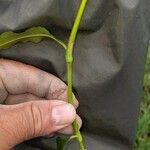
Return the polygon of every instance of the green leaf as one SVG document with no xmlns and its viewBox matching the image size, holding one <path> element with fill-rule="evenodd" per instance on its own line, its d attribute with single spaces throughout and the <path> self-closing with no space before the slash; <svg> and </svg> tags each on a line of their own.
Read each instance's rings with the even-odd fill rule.
<svg viewBox="0 0 150 150">
<path fill-rule="evenodd" d="M 50 33 L 48 30 L 42 27 L 33 27 L 29 29 L 24 32 L 20 33 L 15 33 L 11 31 L 3 33 L 0 36 L 0 49 L 7 49 L 11 47 L 17 43 L 20 42 L 29 42 L 38 43 L 44 38 L 49 38 L 55 41 L 59 44 L 65 49 L 66 49 L 66 45 L 60 40 L 55 37 L 51 34 Z"/>
<path fill-rule="evenodd" d="M 65 146 L 67 143 L 69 139 L 68 137 L 63 138 L 59 137 L 58 136 L 56 140 L 57 146 L 57 150 L 64 150 Z"/>
<path fill-rule="evenodd" d="M 72 137 L 66 137 L 60 138 L 62 137 L 57 137 L 56 141 L 57 145 L 57 150 L 64 150 L 66 144 L 70 142 L 72 140 L 77 138 L 77 136 L 75 135 L 70 136 Z"/>
</svg>

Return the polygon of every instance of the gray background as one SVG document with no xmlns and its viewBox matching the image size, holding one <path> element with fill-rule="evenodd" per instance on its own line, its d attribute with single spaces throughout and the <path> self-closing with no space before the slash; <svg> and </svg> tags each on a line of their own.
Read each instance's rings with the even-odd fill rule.
<svg viewBox="0 0 150 150">
<path fill-rule="evenodd" d="M 87 150 L 131 150 L 135 139 L 135 130 L 139 108 L 143 77 L 145 60 L 148 45 L 150 24 L 150 0 L 88 0 L 88 4 L 81 24 L 74 51 L 74 65 L 73 82 L 74 92 L 81 103 L 78 111 L 84 122 L 82 130 L 83 131 Z M 67 42 L 67 41 L 74 18 L 76 10 L 79 6 L 80 0 L 0 0 L 0 31 L 1 33 L 8 30 L 19 31 L 23 31 L 27 28 L 34 26 L 44 26 L 52 33 L 59 38 Z M 64 59 L 64 50 L 53 41 L 45 40 L 38 44 L 33 44 L 29 43 L 25 44 L 18 44 L 9 50 L 0 52 L 1 58 L 6 58 L 15 60 L 35 66 L 55 75 L 62 79 L 64 81 L 66 81 L 66 67 Z M 40 138 L 22 144 L 17 146 L 14 150 L 56 150 L 55 138 L 48 139 Z M 73 143 L 69 147 L 73 150 L 77 150 L 77 144 Z"/>
</svg>

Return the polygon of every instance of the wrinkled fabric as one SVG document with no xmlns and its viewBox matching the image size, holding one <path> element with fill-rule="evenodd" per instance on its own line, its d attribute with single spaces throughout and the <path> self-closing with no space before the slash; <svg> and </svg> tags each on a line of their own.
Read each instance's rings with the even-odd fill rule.
<svg viewBox="0 0 150 150">
<path fill-rule="evenodd" d="M 88 2 L 80 28 L 76 42 L 74 52 L 73 77 L 73 86 L 74 92 L 80 102 L 80 106 L 78 111 L 83 120 L 83 127 L 81 131 L 83 133 L 87 150 L 132 150 L 135 139 L 135 134 L 140 103 L 142 92 L 142 84 L 144 71 L 144 67 L 149 38 L 150 28 L 150 0 L 88 0 Z M 23 31 L 27 28 L 34 26 L 44 26 L 52 33 L 59 38 L 67 42 L 67 41 L 80 0 L 0 0 L 0 33 L 10 30 L 18 32 Z M 1 58 L 11 59 L 32 65 L 53 74 L 60 78 L 66 82 L 66 75 L 65 54 L 63 49 L 53 41 L 45 40 L 38 44 L 27 43 L 25 44 L 18 44 L 5 51 L 0 51 Z M 55 137 L 50 139 L 42 138 L 34 139 L 21 144 L 15 147 L 14 150 L 56 150 Z M 78 146 L 74 141 L 68 145 L 68 149 L 77 150 Z"/>
</svg>

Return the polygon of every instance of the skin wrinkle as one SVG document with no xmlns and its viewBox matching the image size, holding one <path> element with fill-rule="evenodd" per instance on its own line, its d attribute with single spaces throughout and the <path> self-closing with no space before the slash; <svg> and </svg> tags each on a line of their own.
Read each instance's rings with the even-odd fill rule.
<svg viewBox="0 0 150 150">
<path fill-rule="evenodd" d="M 32 127 L 33 132 L 33 135 L 31 136 L 35 137 L 35 133 L 36 131 L 35 130 L 35 118 L 33 110 L 33 106 L 32 105 L 34 104 L 31 104 L 31 108 L 30 109 L 32 115 L 31 119 L 32 117 L 32 126 L 33 128 L 34 127 L 33 129 Z"/>
<path fill-rule="evenodd" d="M 25 116 L 24 112 L 23 114 L 21 119 L 23 120 L 21 121 L 24 126 L 24 124 L 29 125 L 25 122 L 27 122 L 27 118 L 25 117 L 23 117 L 24 114 Z M 28 127 L 26 126 L 27 133 L 26 131 L 25 134 L 25 139 L 28 139 L 28 129 L 27 131 Z M 21 127 L 23 133 L 24 129 L 21 125 Z M 21 134 L 21 133 L 20 132 L 20 134 Z M 21 135 L 20 136 L 21 138 Z"/>
<path fill-rule="evenodd" d="M 24 128 L 24 126 L 20 126 L 20 129 L 18 129 L 22 131 L 21 132 L 17 132 L 18 136 L 18 139 L 21 139 L 23 131 L 24 133 L 25 133 L 25 137 L 27 137 L 27 133 L 29 132 L 24 132 L 26 130 L 24 129 L 29 129 L 27 128 L 28 127 Z M 24 113 L 20 116 L 22 116 L 19 121 L 19 122 L 17 121 L 19 120 L 15 120 L 19 123 L 20 122 L 21 122 L 22 125 L 26 124 L 26 120 L 27 121 L 25 117 L 23 117 Z"/>
<path fill-rule="evenodd" d="M 1 71 L 0 71 L 0 80 L 1 80 L 2 85 L 6 93 L 5 99 L 1 101 L 5 102 L 6 99 L 8 97 L 8 94 L 9 94 L 8 90 L 7 89 L 5 85 L 1 73 L 4 72 L 6 73 L 6 71 L 3 64 L 0 62 L 0 69 Z M 1 69 L 2 69 L 2 70 Z"/>
<path fill-rule="evenodd" d="M 55 79 L 51 82 L 51 87 L 50 85 L 51 90 L 50 88 L 46 98 L 51 99 L 52 99 L 67 100 L 67 87 L 63 81 L 61 82 L 64 83 L 59 86 L 58 82 L 59 84 L 59 81 Z M 60 86 L 59 87 L 59 88 L 56 87 Z M 51 88 L 52 86 L 53 88 L 54 89 Z M 66 94 L 63 93 L 65 93 L 66 91 Z"/>
<path fill-rule="evenodd" d="M 43 88 L 41 91 L 41 87 L 42 88 L 40 83 L 44 83 L 42 77 L 41 73 L 42 74 L 41 72 L 40 74 L 39 72 L 38 77 L 40 81 L 41 82 L 37 83 L 36 87 L 35 91 L 36 90 L 35 94 L 36 92 L 39 97 L 43 97 L 44 95 Z"/>
<path fill-rule="evenodd" d="M 50 94 L 45 94 L 43 91 L 41 95 L 36 94 L 36 96 L 39 96 L 44 98 L 45 96 L 46 95 L 46 98 L 49 98 L 47 99 L 52 98 L 54 99 L 57 98 L 66 91 L 64 90 L 67 90 L 65 86 L 65 88 L 55 89 L 55 91 L 53 91 L 51 90 L 51 86 L 52 82 L 54 82 L 55 80 L 51 81 L 49 82 L 51 83 L 47 84 L 48 86 L 49 87 L 45 89 L 47 89 L 47 93 L 51 93 Z M 31 78 L 31 71 L 28 71 L 28 75 L 26 76 L 28 76 L 26 89 L 27 89 L 27 92 L 30 93 L 31 89 L 29 87 L 31 86 L 29 86 L 31 82 L 30 80 L 31 80 L 30 76 Z M 38 77 L 40 80 L 39 84 L 40 83 L 42 83 L 44 81 L 45 77 L 45 72 L 42 71 L 42 73 L 39 73 Z M 38 85 L 38 89 L 39 93 L 38 91 L 39 94 L 41 90 L 40 88 L 40 85 Z M 56 83 L 52 83 L 54 84 Z M 34 94 L 35 96 L 35 93 Z"/>
<path fill-rule="evenodd" d="M 45 97 L 47 99 L 52 99 L 50 98 L 55 99 L 59 99 L 60 96 L 64 93 L 65 93 L 66 89 L 67 91 L 67 87 L 65 84 L 62 88 L 60 85 L 59 90 L 57 87 L 53 92 L 52 87 L 52 85 L 54 85 L 59 81 L 51 80 L 49 84 L 49 86 L 47 90 L 47 94 L 46 92 Z M 65 97 L 64 95 L 65 100 L 67 97 L 67 93 Z"/>
<path fill-rule="evenodd" d="M 25 140 L 27 140 L 31 137 L 30 136 L 33 136 L 35 132 L 34 133 L 33 123 L 34 125 L 33 120 L 33 118 L 28 116 L 30 115 L 28 114 L 32 114 L 31 108 L 31 104 L 26 108 L 24 108 L 24 110 L 27 109 L 27 111 L 24 111 L 23 115 L 25 116 L 22 118 L 26 119 L 24 121 L 26 125 L 25 128 L 26 126 L 27 131 L 25 133 L 25 138 L 24 136 Z M 28 119 L 29 117 L 30 121 Z M 29 134 L 30 132 L 30 135 Z"/>
<path fill-rule="evenodd" d="M 42 92 L 40 93 L 41 89 L 40 85 L 37 86 L 38 87 L 37 91 L 40 91 L 36 93 L 40 93 L 40 95 L 36 94 L 36 96 L 40 96 L 41 98 L 44 98 L 45 97 L 46 99 L 50 99 L 52 98 L 55 99 L 58 98 L 58 96 L 60 96 L 62 92 L 62 90 L 65 90 L 60 88 L 59 90 L 56 89 L 54 92 L 51 92 L 51 84 L 52 84 L 52 82 L 55 82 L 52 80 L 49 81 L 49 84 L 47 84 L 48 86 L 45 89 L 47 89 L 47 90 L 45 90 L 45 92 Z M 44 83 L 45 80 L 45 76 L 48 76 L 45 74 L 45 72 L 42 71 L 42 73 L 39 73 L 38 77 L 40 79 L 40 82 L 39 83 Z M 28 82 L 28 88 L 30 84 L 30 77 Z M 27 89 L 30 90 L 30 88 Z"/>
<path fill-rule="evenodd" d="M 47 72 L 46 74 L 43 70 L 42 72 L 39 72 L 38 77 L 40 80 L 39 84 L 40 83 L 42 83 L 46 82 L 47 84 Z M 49 80 L 49 82 L 45 88 L 44 86 L 45 90 L 45 91 L 42 92 L 40 96 L 43 97 L 45 97 L 45 94 L 47 90 L 51 90 L 51 86 L 52 80 Z M 39 89 L 38 90 L 40 91 L 40 84 L 39 87 L 38 85 Z"/>
<path fill-rule="evenodd" d="M 5 129 L 4 125 L 5 127 L 4 121 L 5 123 L 5 114 L 3 114 L 3 110 L 5 110 L 0 108 L 0 115 L 1 113 L 0 118 L 1 126 L 0 130 L 1 128 L 4 132 L 6 130 L 6 134 L 8 132 L 8 135 L 10 135 L 10 131 L 7 131 L 7 129 Z"/>
<path fill-rule="evenodd" d="M 39 72 L 38 77 L 39 75 L 40 82 L 39 83 L 44 83 L 45 79 L 47 76 L 47 74 L 43 71 L 41 72 Z M 43 97 L 45 96 L 45 92 L 42 92 L 44 93 L 40 96 Z M 49 85 L 48 83 L 47 85 L 48 86 L 44 89 L 48 89 Z M 40 84 L 39 85 L 39 91 L 40 89 Z M 52 81 L 51 79 L 50 81 Z M 47 90 L 45 90 L 45 91 L 46 91 Z"/>
<path fill-rule="evenodd" d="M 34 131 L 34 135 L 32 136 L 36 137 L 37 135 L 41 135 L 42 133 L 43 127 L 42 123 L 43 121 L 42 117 L 43 119 L 42 115 L 43 117 L 41 110 L 38 106 L 39 105 L 37 105 L 33 103 L 31 105 L 31 109 L 33 117 L 34 122 L 33 120 Z"/>
<path fill-rule="evenodd" d="M 44 100 L 44 99 L 30 93 L 26 93 L 24 94 L 12 95 L 8 95 L 7 100 L 6 98 L 5 104 L 9 104 L 9 105 L 22 103 L 23 102 L 33 101 L 38 100 Z"/>
<path fill-rule="evenodd" d="M 11 132 L 13 132 L 13 136 L 11 136 L 16 138 L 16 142 L 19 142 L 19 140 L 22 134 L 22 132 L 16 132 L 17 129 L 18 131 L 18 126 L 15 127 L 17 128 L 14 128 L 12 124 L 11 125 L 10 123 L 11 121 L 10 120 L 12 119 L 8 118 L 7 121 L 9 127 L 9 124 L 10 124 L 12 131 L 11 129 Z M 18 125 L 21 120 L 21 124 L 24 125 L 22 121 L 23 119 L 22 120 L 23 117 L 21 112 L 21 115 L 22 117 L 19 116 L 19 119 L 18 116 L 14 116 L 17 115 L 14 113 L 18 111 L 16 110 L 19 108 L 16 109 L 12 110 L 14 109 L 10 110 L 13 112 L 9 114 L 11 115 L 10 116 L 14 117 L 15 119 L 16 117 L 16 121 L 17 123 L 16 124 Z M 25 131 L 25 128 L 22 129 L 22 126 L 19 126 L 19 130 L 21 131 Z"/>
<path fill-rule="evenodd" d="M 68 89 L 61 88 L 59 89 L 57 89 L 53 92 L 51 94 L 54 99 L 56 98 L 60 99 L 59 98 L 63 93 L 66 93 L 64 92 Z"/>
<path fill-rule="evenodd" d="M 1 127 L 0 133 L 2 134 L 0 136 L 3 136 L 3 138 L 2 138 L 5 141 L 5 139 L 7 139 L 8 138 L 8 136 L 7 137 L 3 135 L 6 135 L 7 134 L 7 135 L 11 135 L 12 134 L 11 131 L 9 131 L 5 128 L 4 127 Z M 11 147 L 11 144 L 7 143 L 7 145 L 8 147 Z M 1 141 L 0 141 L 0 144 L 1 144 Z M 1 131 L 1 130 L 3 130 Z M 3 132 L 2 132 L 3 131 Z M 5 134 L 4 133 L 5 133 Z M 4 144 L 4 143 L 3 143 Z"/>
<path fill-rule="evenodd" d="M 29 92 L 28 91 L 29 87 L 29 83 L 31 74 L 31 69 L 28 74 L 28 79 L 26 89 L 27 93 L 31 93 Z"/>
<path fill-rule="evenodd" d="M 8 96 L 9 95 L 7 91 L 1 78 L 0 76 L 1 87 L 0 88 L 0 104 L 3 103 L 4 103 Z"/>
<path fill-rule="evenodd" d="M 32 82 L 31 81 L 31 70 L 29 70 L 29 71 L 28 75 L 29 73 L 28 77 L 27 86 L 27 90 L 26 88 L 27 93 L 30 93 L 38 97 L 43 98 L 45 97 L 43 95 L 45 94 L 40 94 L 41 89 L 39 84 L 38 89 L 37 91 L 40 91 L 38 92 L 33 93 L 35 92 L 32 93 L 29 91 L 32 91 L 31 87 L 30 87 Z M 41 79 L 41 77 L 39 74 L 39 79 Z M 42 83 L 41 80 L 40 83 Z M 42 73 L 43 73 L 43 72 L 42 71 Z M 41 73 L 40 72 L 40 74 L 41 74 Z M 38 94 L 37 95 L 37 93 L 38 93 Z"/>
<path fill-rule="evenodd" d="M 22 89 L 18 94 L 23 93 L 25 93 L 25 89 L 23 89 L 22 88 L 21 83 L 19 88 L 18 86 L 18 84 L 17 82 L 14 88 L 10 86 L 12 85 L 8 83 L 11 83 L 12 81 L 10 80 L 15 80 L 13 81 L 14 83 L 12 84 L 15 84 L 16 79 L 21 80 L 23 75 L 25 75 L 22 72 L 22 70 L 17 72 L 18 73 L 14 74 L 16 70 L 13 69 L 17 69 L 15 68 L 20 67 L 20 64 L 14 61 L 8 61 L 0 60 L 1 65 L 3 62 L 3 70 L 1 72 L 1 77 L 6 88 L 9 94 L 11 93 L 11 94 L 15 94 L 16 93 L 17 95 L 16 91 L 20 91 L 18 90 Z M 22 83 L 23 86 L 25 84 L 23 83 Z M 15 93 L 14 93 L 14 89 L 15 89 Z M 21 67 L 20 69 L 22 69 Z M 24 79 L 23 81 L 25 81 Z M 13 70 L 15 71 L 12 71 Z"/>
<path fill-rule="evenodd" d="M 21 141 L 23 141 L 23 139 L 29 139 L 31 134 L 32 135 L 33 132 L 32 132 L 33 130 L 30 129 L 33 129 L 33 123 L 31 123 L 32 122 L 32 120 L 30 120 L 30 122 L 29 122 L 30 124 L 28 124 L 28 122 L 29 120 L 28 119 L 30 118 L 30 119 L 33 119 L 29 117 L 30 108 L 31 108 L 30 105 L 28 107 L 26 107 L 23 105 L 20 106 L 19 105 L 14 108 L 14 109 L 11 110 L 12 112 L 11 115 L 9 115 L 10 116 L 13 115 L 13 114 L 16 115 L 16 116 L 14 116 L 17 119 L 15 121 L 16 121 L 16 124 L 17 125 L 16 128 L 13 127 L 13 125 L 11 126 L 11 124 L 9 124 L 9 120 L 11 121 L 12 119 L 11 118 L 9 119 L 9 116 L 8 119 L 6 120 L 8 122 L 8 125 L 10 125 L 11 127 L 12 128 L 11 133 L 13 131 L 15 132 L 15 136 L 11 136 L 16 138 L 16 144 L 20 143 Z M 20 111 L 21 115 L 19 116 L 19 118 L 17 118 L 17 114 L 13 112 L 18 112 L 18 110 L 22 110 Z M 22 126 L 18 126 L 20 124 L 21 121 Z M 19 130 L 19 132 L 16 132 L 16 130 Z M 24 137 L 21 136 L 24 135 Z M 23 138 L 21 139 L 21 137 Z M 8 138 L 11 139 L 11 138 Z M 7 109 L 8 110 L 8 109 Z M 31 113 L 30 113 L 31 114 Z"/>
<path fill-rule="evenodd" d="M 30 88 L 29 87 L 31 86 L 29 86 L 31 82 L 31 77 L 30 79 L 31 75 L 31 71 L 30 69 L 29 73 L 27 87 L 27 92 L 31 93 L 30 92 Z M 43 82 L 42 83 L 43 79 L 46 79 L 42 76 L 45 76 L 43 70 L 42 73 L 39 73 L 38 77 L 40 80 L 39 84 L 40 83 L 39 85 L 41 85 Z M 38 86 L 38 90 L 39 92 L 34 93 L 34 95 L 35 95 L 41 98 L 44 98 L 45 96 L 44 91 L 43 94 L 37 95 L 39 94 L 35 94 L 38 93 L 40 93 L 41 89 L 41 88 L 42 87 Z M 39 72 L 39 71 L 38 70 L 38 72 Z M 42 80 L 41 81 L 41 79 L 42 79 Z M 48 83 L 48 85 L 49 85 L 49 84 Z"/>
<path fill-rule="evenodd" d="M 49 85 L 45 93 L 45 96 L 43 96 L 47 99 L 48 99 L 50 90 L 51 88 L 52 80 L 50 80 Z"/>
<path fill-rule="evenodd" d="M 32 116 L 31 118 L 33 118 L 31 128 L 32 126 L 35 127 L 31 129 L 33 129 L 33 132 L 32 137 L 36 137 L 40 136 L 44 133 L 43 122 L 44 122 L 43 118 L 43 114 L 39 106 L 34 103 L 31 103 L 30 108 L 30 109 Z"/>
<path fill-rule="evenodd" d="M 40 123 L 41 130 L 39 130 L 39 134 L 40 136 L 43 132 L 43 128 L 44 130 L 43 125 L 44 127 L 43 123 L 44 121 L 42 115 L 43 117 L 41 109 L 39 107 L 40 118 L 41 122 Z"/>
<path fill-rule="evenodd" d="M 14 112 L 17 111 L 18 107 L 17 109 L 5 108 L 1 111 L 1 115 L 3 119 L 1 120 L 0 121 L 1 122 L 5 122 L 3 127 L 2 124 L 1 125 L 2 128 L 0 128 L 1 129 L 3 128 L 2 133 L 4 132 L 4 136 L 3 134 L 4 137 L 2 139 L 6 137 L 9 139 L 12 139 L 12 137 L 15 137 L 16 139 L 16 143 L 18 140 L 19 133 L 16 133 L 15 129 L 14 129 L 12 124 L 10 124 L 11 116 L 12 116 L 16 113 Z M 12 141 L 8 141 L 7 144 L 9 144 L 9 147 L 11 147 L 13 142 L 13 140 Z M 16 129 L 18 129 L 17 127 Z M 17 119 L 16 120 L 17 122 Z M 9 128 L 6 128 L 7 127 Z"/>
<path fill-rule="evenodd" d="M 28 79 L 27 88 L 27 93 L 30 93 L 30 90 L 33 91 L 31 90 L 29 84 L 30 86 L 31 75 L 31 71 L 29 71 Z M 35 95 L 35 94 L 34 93 L 34 95 Z"/>
<path fill-rule="evenodd" d="M 0 76 L 2 80 L 5 78 L 3 85 L 5 86 L 7 91 L 8 93 L 7 97 L 5 100 L 5 107 L 9 108 L 9 105 L 27 102 L 28 101 L 47 100 L 57 100 L 66 101 L 67 97 L 67 87 L 65 83 L 55 76 L 41 70 L 32 66 L 28 65 L 18 62 L 10 60 L 1 60 L 0 58 Z M 45 131 L 40 131 L 45 133 L 53 129 L 46 129 L 42 129 Z M 10 90 L 11 91 L 15 94 L 11 94 L 7 89 L 7 85 Z M 65 132 L 59 132 L 66 134 L 66 132 L 66 130 L 68 134 L 68 128 L 65 128 Z M 27 111 L 21 115 L 28 115 Z M 30 130 L 31 126 L 29 123 L 27 127 L 28 129 L 28 126 Z M 29 120 L 21 120 L 25 123 Z M 18 87 L 18 88 L 15 87 L 15 83 L 17 83 Z M 50 119 L 50 115 L 49 118 L 47 115 L 47 120 Z M 75 101 L 74 106 L 76 107 L 75 103 L 79 103 Z M 40 92 L 40 95 L 37 93 L 36 92 Z M 22 93 L 23 90 L 26 93 Z M 17 75 L 17 81 L 16 78 L 16 73 Z M 10 123 L 9 120 L 7 124 Z M 6 77 L 6 73 L 8 73 L 7 75 Z M 9 84 L 7 83 L 9 80 Z M 21 91 L 20 93 L 20 89 L 21 87 Z M 26 91 L 28 88 L 28 92 Z M 40 117 L 37 119 L 41 119 Z M 27 134 L 28 130 L 27 132 L 24 132 Z M 43 98 L 39 97 L 42 96 Z M 38 88 L 38 90 L 35 89 Z M 30 111 L 29 108 L 28 111 Z M 31 123 L 33 123 L 32 120 Z M 41 126 L 43 126 L 42 123 Z M 55 98 L 52 97 L 54 96 Z"/>
<path fill-rule="evenodd" d="M 37 75 L 36 79 L 32 79 L 34 78 L 30 75 L 28 86 L 28 91 L 32 91 L 33 94 L 39 97 L 40 97 L 44 98 L 45 94 L 45 93 L 47 90 L 49 86 L 49 84 L 47 84 L 47 73 L 46 73 L 43 71 L 36 70 L 36 77 Z M 32 84 L 37 84 L 33 87 L 37 87 L 34 89 L 31 88 Z M 38 82 L 36 82 L 37 80 L 38 78 Z"/>
</svg>

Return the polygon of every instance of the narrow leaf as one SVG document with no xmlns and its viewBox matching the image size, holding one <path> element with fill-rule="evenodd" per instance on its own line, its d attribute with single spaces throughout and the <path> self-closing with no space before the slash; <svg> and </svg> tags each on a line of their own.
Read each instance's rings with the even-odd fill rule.
<svg viewBox="0 0 150 150">
<path fill-rule="evenodd" d="M 60 40 L 55 37 L 51 34 L 50 33 L 48 30 L 42 27 L 33 27 L 29 29 L 24 32 L 20 33 L 15 33 L 10 31 L 8 32 L 2 33 L 0 36 L 0 49 L 7 49 L 19 42 L 29 42 L 38 43 L 44 38 L 48 38 L 52 39 L 62 46 L 65 50 L 66 49 L 66 45 Z"/>
<path fill-rule="evenodd" d="M 66 137 L 66 138 L 57 137 L 56 141 L 57 145 L 57 150 L 64 150 L 65 146 L 67 143 L 69 138 Z"/>
<path fill-rule="evenodd" d="M 75 135 L 70 136 L 72 137 L 63 137 L 65 138 L 58 137 L 56 140 L 57 146 L 57 150 L 64 150 L 65 147 L 67 143 L 68 143 L 72 140 L 77 138 L 77 136 Z"/>
</svg>

